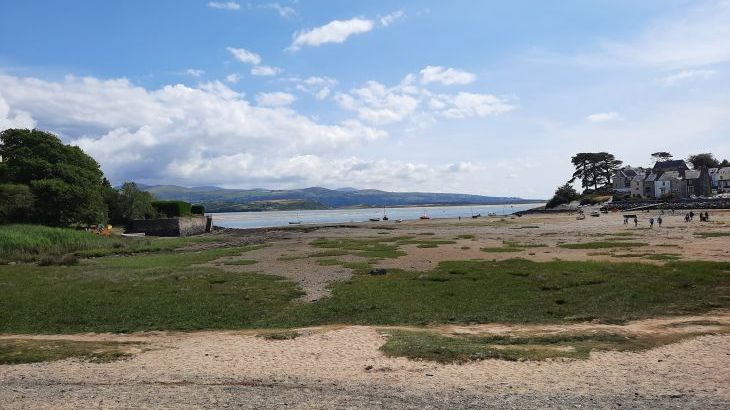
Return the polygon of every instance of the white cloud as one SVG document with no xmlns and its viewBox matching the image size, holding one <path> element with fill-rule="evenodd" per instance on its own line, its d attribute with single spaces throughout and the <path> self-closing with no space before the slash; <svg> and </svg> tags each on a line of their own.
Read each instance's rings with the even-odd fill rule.
<svg viewBox="0 0 730 410">
<path fill-rule="evenodd" d="M 305 79 L 303 79 L 296 77 L 290 77 L 285 80 L 296 84 L 295 88 L 298 90 L 311 95 L 319 100 L 323 100 L 331 94 L 332 88 L 336 87 L 338 83 L 335 79 L 328 77 L 311 76 Z"/>
<path fill-rule="evenodd" d="M 283 70 L 277 67 L 273 67 L 261 65 L 257 65 L 252 67 L 250 73 L 256 76 L 273 76 L 279 74 Z"/>
<path fill-rule="evenodd" d="M 261 57 L 257 54 L 242 48 L 227 47 L 227 49 L 235 59 L 241 62 L 249 64 L 257 65 L 261 63 Z"/>
<path fill-rule="evenodd" d="M 357 18 L 353 18 L 348 20 L 334 20 L 322 26 L 311 29 L 298 32 L 293 35 L 294 40 L 289 49 L 295 51 L 305 46 L 318 47 L 324 44 L 331 43 L 342 43 L 352 35 L 368 32 L 374 28 L 374 24 L 372 20 Z"/>
<path fill-rule="evenodd" d="M 0 131 L 11 128 L 24 128 L 31 129 L 36 127 L 36 121 L 26 112 L 18 111 L 11 113 L 10 107 L 1 94 L 0 95 Z"/>
<path fill-rule="evenodd" d="M 350 90 L 348 93 L 338 93 L 334 98 L 343 109 L 357 112 L 360 119 L 373 124 L 382 125 L 400 122 L 409 118 L 418 123 L 425 124 L 434 122 L 433 116 L 437 116 L 454 119 L 493 116 L 508 112 L 516 108 L 504 99 L 491 94 L 460 92 L 456 94 L 442 94 L 434 93 L 425 88 L 419 87 L 415 84 L 415 76 L 407 75 L 400 84 L 392 87 L 387 87 L 377 81 L 369 81 L 363 87 Z"/>
<path fill-rule="evenodd" d="M 230 10 L 237 10 L 241 9 L 239 4 L 235 2 L 230 1 L 228 2 L 210 2 L 206 5 L 211 8 Z"/>
<path fill-rule="evenodd" d="M 288 93 L 282 92 L 274 92 L 270 93 L 259 93 L 256 98 L 258 105 L 262 106 L 273 107 L 281 107 L 291 105 L 297 98 L 293 95 Z"/>
<path fill-rule="evenodd" d="M 381 26 L 386 27 L 387 27 L 396 21 L 404 16 L 404 14 L 403 10 L 399 10 L 384 16 L 380 18 L 380 22 Z"/>
<path fill-rule="evenodd" d="M 634 40 L 623 42 L 608 42 L 600 44 L 600 52 L 578 56 L 574 60 L 581 64 L 598 67 L 610 65 L 631 66 L 654 66 L 666 68 L 675 68 L 694 67 L 730 61 L 730 0 L 702 2 L 688 2 L 691 6 L 676 13 L 653 21 Z"/>
<path fill-rule="evenodd" d="M 235 73 L 234 73 L 227 75 L 225 78 L 226 82 L 230 83 L 231 84 L 235 84 L 239 82 L 241 78 L 239 74 Z"/>
<path fill-rule="evenodd" d="M 459 92 L 456 96 L 446 98 L 451 106 L 441 112 L 445 117 L 454 118 L 484 117 L 497 115 L 511 111 L 515 108 L 513 105 L 509 104 L 502 99 L 492 94 L 483 94 L 463 92 Z"/>
<path fill-rule="evenodd" d="M 473 74 L 462 70 L 451 68 L 447 68 L 440 66 L 428 66 L 420 71 L 421 77 L 421 81 L 423 84 L 427 84 L 436 82 L 445 85 L 464 84 L 468 84 L 474 81 L 477 77 Z"/>
<path fill-rule="evenodd" d="M 717 71 L 713 69 L 691 69 L 689 70 L 683 70 L 673 74 L 664 77 L 663 82 L 665 86 L 671 86 L 677 83 L 686 81 L 699 80 L 705 80 L 710 78 L 717 74 Z"/>
<path fill-rule="evenodd" d="M 621 119 L 620 115 L 616 112 L 604 112 L 600 113 L 596 113 L 588 115 L 586 119 L 591 122 L 605 122 L 619 120 Z"/>
<path fill-rule="evenodd" d="M 296 15 L 296 11 L 292 8 L 287 6 L 283 6 L 278 3 L 268 3 L 266 4 L 262 4 L 257 7 L 264 9 L 271 9 L 276 11 L 280 16 L 285 18 L 289 18 Z"/>
<path fill-rule="evenodd" d="M 184 73 L 187 75 L 194 77 L 201 77 L 205 72 L 204 70 L 198 69 L 186 69 Z"/>
<path fill-rule="evenodd" d="M 239 94 L 217 81 L 192 87 L 180 84 L 148 89 L 133 85 L 126 79 L 105 80 L 70 77 L 58 82 L 32 78 L 0 75 L 0 89 L 3 93 L 0 102 L 0 120 L 4 126 L 35 126 L 32 116 L 42 128 L 73 136 L 65 141 L 78 145 L 100 162 L 105 172 L 114 183 L 132 179 L 152 183 L 219 184 L 280 183 L 283 178 L 296 179 L 293 175 L 280 175 L 267 171 L 269 164 L 285 164 L 292 158 L 308 155 L 327 157 L 346 147 L 356 147 L 366 142 L 387 137 L 386 132 L 366 126 L 353 119 L 334 124 L 321 124 L 288 108 L 253 106 Z M 226 159 L 235 159 L 238 165 L 248 165 L 233 174 Z M 206 163 L 208 172 L 197 176 L 194 171 L 199 168 Z M 302 182 L 315 176 L 299 176 L 297 181 Z M 262 179 L 256 180 L 257 171 Z"/>
</svg>

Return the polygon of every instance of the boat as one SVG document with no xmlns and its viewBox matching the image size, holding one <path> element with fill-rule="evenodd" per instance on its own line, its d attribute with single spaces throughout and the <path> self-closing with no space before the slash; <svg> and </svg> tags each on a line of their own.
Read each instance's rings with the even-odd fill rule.
<svg viewBox="0 0 730 410">
<path fill-rule="evenodd" d="M 384 206 L 383 211 L 383 215 L 382 220 L 384 221 L 388 221 L 389 219 L 386 213 L 386 210 Z"/>
<path fill-rule="evenodd" d="M 374 222 L 379 222 L 380 220 L 380 218 L 369 218 L 369 221 Z"/>
<path fill-rule="evenodd" d="M 481 214 L 478 214 L 470 216 L 474 219 L 480 218 L 481 216 Z"/>
<path fill-rule="evenodd" d="M 424 220 L 429 220 L 430 218 L 427 214 L 425 210 L 423 214 L 423 215 L 420 216 L 419 219 Z"/>
<path fill-rule="evenodd" d="M 289 221 L 288 224 L 293 225 L 297 225 L 303 223 L 300 221 Z"/>
<path fill-rule="evenodd" d="M 400 223 L 404 221 L 401 219 L 396 219 L 395 221 L 396 223 Z"/>
<path fill-rule="evenodd" d="M 488 215 L 490 217 L 494 217 L 498 215 L 494 212 L 489 212 Z"/>
</svg>

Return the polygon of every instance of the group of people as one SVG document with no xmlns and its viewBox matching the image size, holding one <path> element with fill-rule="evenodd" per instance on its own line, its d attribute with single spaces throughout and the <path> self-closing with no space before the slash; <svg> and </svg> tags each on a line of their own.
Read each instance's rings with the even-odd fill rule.
<svg viewBox="0 0 730 410">
<path fill-rule="evenodd" d="M 630 220 L 633 221 L 634 225 L 638 227 L 638 217 L 635 215 L 624 215 L 624 224 L 627 225 Z M 663 221 L 662 216 L 656 217 L 656 220 L 652 215 L 649 219 L 650 228 L 653 228 L 655 221 L 661 228 Z M 694 220 L 695 212 L 691 211 L 686 213 L 684 218 L 686 222 L 690 222 Z M 700 212 L 699 217 L 701 222 L 705 222 L 709 221 L 709 212 Z"/>
</svg>

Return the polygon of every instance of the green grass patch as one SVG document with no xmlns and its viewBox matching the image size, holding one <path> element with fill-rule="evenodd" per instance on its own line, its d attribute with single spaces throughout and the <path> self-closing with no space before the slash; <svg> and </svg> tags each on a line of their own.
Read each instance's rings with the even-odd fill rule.
<svg viewBox="0 0 730 410">
<path fill-rule="evenodd" d="M 17 262 L 28 262 L 39 261 L 44 258 L 60 260 L 66 255 L 72 255 L 84 258 L 88 257 L 155 252 L 165 250 L 170 250 L 192 244 L 215 241 L 214 237 L 208 235 L 204 236 L 180 238 L 153 238 L 149 237 L 137 238 L 116 236 L 104 237 L 83 231 L 65 228 L 58 228 L 35 225 L 5 225 L 0 227 L 0 263 Z"/>
<path fill-rule="evenodd" d="M 277 329 L 275 330 L 270 330 L 259 333 L 257 336 L 263 338 L 267 340 L 292 340 L 302 335 L 298 332 L 293 330 L 287 330 Z"/>
<path fill-rule="evenodd" d="M 309 254 L 309 257 L 330 257 L 347 255 L 351 253 L 346 250 L 342 249 L 329 249 L 327 250 L 321 251 Z"/>
<path fill-rule="evenodd" d="M 409 240 L 413 237 L 393 237 L 391 238 L 359 239 L 318 239 L 309 244 L 315 247 L 325 248 L 342 252 L 341 255 L 348 254 L 358 256 L 373 258 L 396 258 L 406 254 L 398 249 L 398 245 L 394 242 Z"/>
<path fill-rule="evenodd" d="M 505 246 L 503 247 L 486 247 L 480 248 L 481 251 L 491 253 L 500 253 L 519 252 L 523 251 L 526 249 L 519 247 L 515 247 Z"/>
<path fill-rule="evenodd" d="M 320 259 L 316 262 L 321 266 L 327 266 L 342 265 L 343 262 L 341 262 L 336 259 L 328 258 L 326 259 Z"/>
<path fill-rule="evenodd" d="M 592 351 L 642 351 L 679 341 L 685 338 L 695 336 L 700 333 L 656 336 L 652 335 L 644 335 L 640 336 L 606 332 L 582 334 L 559 334 L 528 336 L 513 336 L 491 335 L 486 336 L 468 335 L 447 336 L 425 331 L 386 330 L 387 341 L 380 349 L 389 357 L 404 357 L 414 360 L 434 361 L 441 363 L 463 363 L 476 360 L 495 359 L 512 361 L 531 360 L 537 361 L 556 358 L 587 359 Z"/>
<path fill-rule="evenodd" d="M 648 243 L 642 242 L 614 241 L 594 241 L 596 242 L 573 243 L 560 244 L 559 246 L 563 248 L 572 249 L 594 249 L 617 248 L 624 248 L 637 247 L 648 246 Z"/>
<path fill-rule="evenodd" d="M 0 339 L 0 365 L 7 365 L 53 361 L 73 358 L 95 362 L 108 362 L 127 358 L 132 355 L 128 352 L 130 346 L 140 346 L 140 343 L 115 342 L 99 342 L 56 340 L 47 340 L 11 338 L 7 339 Z"/>
<path fill-rule="evenodd" d="M 730 237 L 730 231 L 723 231 L 719 232 L 696 232 L 694 235 L 698 237 L 704 238 L 723 237 Z"/>
<path fill-rule="evenodd" d="M 456 239 L 460 239 L 473 240 L 475 239 L 475 235 L 471 234 L 461 234 L 456 237 Z"/>
<path fill-rule="evenodd" d="M 243 259 L 239 260 L 226 260 L 222 262 L 223 265 L 234 266 L 250 265 L 258 263 L 258 261 L 254 260 L 246 259 Z"/>
</svg>

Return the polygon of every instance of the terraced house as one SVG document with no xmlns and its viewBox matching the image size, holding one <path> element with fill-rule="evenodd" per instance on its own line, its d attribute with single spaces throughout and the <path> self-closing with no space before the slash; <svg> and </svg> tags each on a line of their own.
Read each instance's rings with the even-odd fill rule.
<svg viewBox="0 0 730 410">
<path fill-rule="evenodd" d="M 724 168 L 709 170 L 705 166 L 698 169 L 690 169 L 684 160 L 670 160 L 668 161 L 659 161 L 650 169 L 628 166 L 617 170 L 613 177 L 613 186 L 616 193 L 639 198 L 657 199 L 668 198 L 684 198 L 696 196 L 708 196 L 717 192 L 730 192 L 730 169 Z"/>
</svg>

